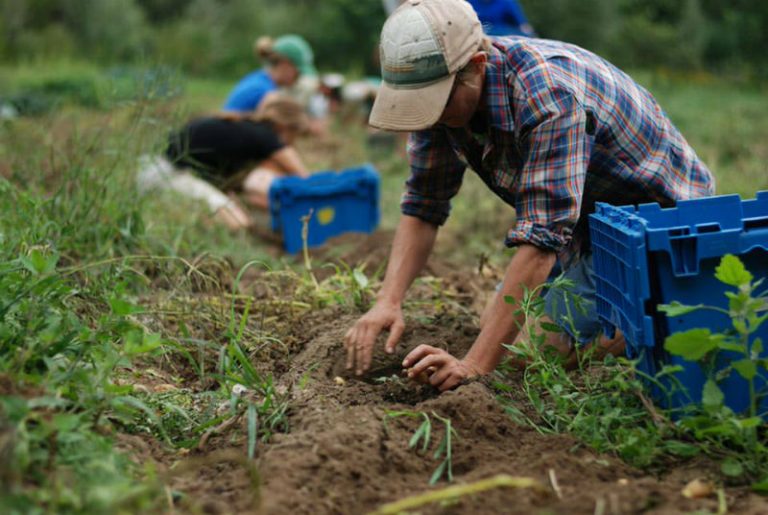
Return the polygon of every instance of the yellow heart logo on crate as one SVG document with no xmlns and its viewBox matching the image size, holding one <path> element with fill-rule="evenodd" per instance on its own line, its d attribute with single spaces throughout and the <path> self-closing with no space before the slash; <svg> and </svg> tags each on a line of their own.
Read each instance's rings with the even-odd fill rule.
<svg viewBox="0 0 768 515">
<path fill-rule="evenodd" d="M 317 218 L 320 225 L 327 225 L 333 222 L 335 215 L 335 208 L 331 207 L 326 207 L 319 210 L 317 214 Z"/>
</svg>

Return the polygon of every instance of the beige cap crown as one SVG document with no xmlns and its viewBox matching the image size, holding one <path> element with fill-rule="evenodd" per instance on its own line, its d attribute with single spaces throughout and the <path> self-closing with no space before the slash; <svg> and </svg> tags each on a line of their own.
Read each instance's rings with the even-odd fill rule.
<svg viewBox="0 0 768 515">
<path fill-rule="evenodd" d="M 383 83 L 371 113 L 370 124 L 379 128 L 393 130 L 420 130 L 434 125 L 444 110 L 457 72 L 466 65 L 479 48 L 483 35 L 482 27 L 476 14 L 469 3 L 464 0 L 408 0 L 398 8 L 386 22 L 382 30 L 380 48 Z"/>
</svg>

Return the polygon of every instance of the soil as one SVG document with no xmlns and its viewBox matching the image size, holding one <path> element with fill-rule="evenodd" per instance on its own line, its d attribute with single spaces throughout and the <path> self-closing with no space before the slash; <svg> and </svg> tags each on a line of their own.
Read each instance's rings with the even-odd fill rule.
<svg viewBox="0 0 768 515">
<path fill-rule="evenodd" d="M 447 307 L 419 310 L 420 317 L 410 317 L 398 351 L 394 355 L 376 354 L 370 373 L 358 378 L 346 371 L 343 336 L 358 315 L 334 306 L 292 317 L 284 328 L 286 347 L 260 356 L 257 369 L 274 374 L 277 390 L 290 399 L 289 430 L 257 445 L 255 463 L 246 461 L 247 436 L 243 420 L 207 440 L 202 449 L 179 453 L 143 437 L 124 437 L 120 444 L 139 461 L 156 460 L 174 498 L 176 510 L 209 513 L 249 513 L 338 514 L 367 513 L 395 500 L 447 486 L 445 480 L 432 487 L 427 483 L 440 461 L 432 456 L 445 432 L 439 417 L 450 420 L 457 434 L 452 447 L 454 484 L 461 485 L 502 474 L 532 478 L 544 485 L 546 494 L 530 489 L 497 489 L 445 503 L 420 507 L 418 513 L 604 514 L 718 512 L 717 497 L 689 500 L 680 494 L 687 481 L 707 474 L 706 468 L 694 463 L 675 467 L 658 478 L 633 469 L 614 457 L 593 452 L 568 435 L 542 434 L 532 428 L 514 423 L 485 381 L 473 381 L 441 396 L 430 387 L 409 382 L 401 377 L 401 362 L 406 353 L 419 344 L 435 345 L 462 356 L 478 335 L 476 293 L 492 289 L 495 279 L 477 271 L 456 272 L 456 267 L 435 263 L 431 270 L 444 273 L 439 296 L 449 300 Z M 768 503 L 744 489 L 726 489 L 726 500 L 732 513 L 768 513 Z M 432 444 L 426 452 L 409 448 L 409 442 L 422 418 L 391 415 L 395 412 L 427 413 L 433 422 Z M 249 289 L 256 298 L 276 295 L 276 289 L 264 285 L 265 277 L 259 275 Z M 430 298 L 429 287 L 415 290 L 416 301 Z"/>
</svg>

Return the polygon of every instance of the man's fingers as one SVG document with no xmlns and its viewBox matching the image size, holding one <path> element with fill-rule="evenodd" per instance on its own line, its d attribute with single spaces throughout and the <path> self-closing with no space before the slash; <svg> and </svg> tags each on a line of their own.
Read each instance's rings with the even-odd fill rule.
<svg viewBox="0 0 768 515">
<path fill-rule="evenodd" d="M 373 347 L 374 347 L 376 339 L 380 331 L 380 327 L 368 324 L 364 327 L 358 336 L 356 360 L 356 374 L 361 375 L 367 370 L 370 365 Z"/>
<path fill-rule="evenodd" d="M 414 377 L 429 369 L 430 367 L 434 367 L 439 373 L 440 368 L 444 366 L 450 357 L 447 353 L 438 353 L 436 354 L 430 354 L 426 356 L 412 366 L 409 371 L 409 377 Z"/>
<path fill-rule="evenodd" d="M 405 324 L 399 320 L 394 322 L 390 328 L 390 333 L 388 337 L 385 345 L 385 349 L 387 353 L 393 353 L 395 349 L 396 345 L 400 339 L 405 329 Z"/>
<path fill-rule="evenodd" d="M 430 375 L 429 379 L 429 383 L 433 386 L 438 387 L 451 376 L 453 367 L 443 367 L 438 369 Z"/>
<path fill-rule="evenodd" d="M 355 351 L 353 366 L 355 374 L 361 375 L 362 371 L 362 360 L 363 350 L 365 345 L 365 341 L 367 329 L 363 326 L 358 332 L 356 340 L 354 343 Z"/>
<path fill-rule="evenodd" d="M 454 388 L 460 384 L 462 380 L 461 378 L 455 375 L 451 374 L 441 384 L 434 386 L 442 392 L 444 392 Z"/>
<path fill-rule="evenodd" d="M 358 357 L 357 372 L 359 376 L 366 371 L 370 366 L 372 359 L 372 353 L 375 342 L 379 332 L 378 328 L 368 327 L 363 338 L 363 343 L 361 351 Z"/>
<path fill-rule="evenodd" d="M 351 327 L 347 332 L 344 339 L 344 344 L 347 352 L 346 367 L 348 370 L 353 368 L 355 360 L 355 356 L 356 334 L 357 332 L 355 327 Z"/>
<path fill-rule="evenodd" d="M 418 346 L 409 353 L 405 358 L 402 365 L 406 368 L 411 367 L 415 363 L 420 360 L 427 355 L 432 354 L 436 352 L 440 352 L 440 350 L 434 347 L 424 344 Z"/>
</svg>

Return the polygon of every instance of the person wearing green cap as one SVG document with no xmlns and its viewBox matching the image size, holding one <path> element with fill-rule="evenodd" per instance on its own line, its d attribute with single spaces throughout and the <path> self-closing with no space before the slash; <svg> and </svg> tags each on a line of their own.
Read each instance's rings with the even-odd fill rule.
<svg viewBox="0 0 768 515">
<path fill-rule="evenodd" d="M 242 113 L 251 112 L 257 109 L 266 96 L 282 88 L 290 87 L 296 84 L 302 75 L 312 75 L 316 74 L 314 66 L 314 54 L 309 44 L 301 37 L 297 35 L 285 35 L 273 40 L 268 37 L 262 37 L 257 40 L 254 46 L 255 53 L 266 62 L 266 66 L 244 77 L 233 89 L 223 107 L 225 111 Z"/>
</svg>

